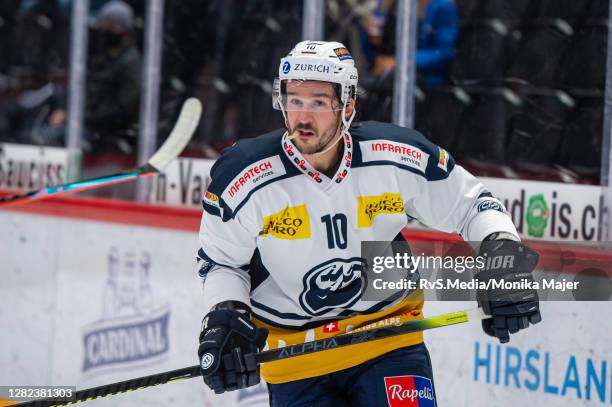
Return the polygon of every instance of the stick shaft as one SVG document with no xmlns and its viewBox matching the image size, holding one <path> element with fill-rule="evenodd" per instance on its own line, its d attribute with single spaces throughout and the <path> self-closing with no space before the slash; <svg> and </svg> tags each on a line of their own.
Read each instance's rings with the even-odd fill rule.
<svg viewBox="0 0 612 407">
<path fill-rule="evenodd" d="M 4 197 L 0 197 L 0 206 L 4 207 L 17 204 L 26 203 L 30 201 L 47 199 L 62 194 L 85 191 L 102 187 L 126 182 L 137 179 L 139 177 L 152 175 L 156 172 L 152 170 L 147 171 L 141 170 L 137 170 L 131 172 L 121 173 L 84 180 L 55 186 L 45 187 L 39 190 Z"/>
<path fill-rule="evenodd" d="M 100 177 L 87 180 L 83 180 L 56 186 L 44 187 L 38 190 L 4 197 L 0 197 L 0 207 L 30 202 L 56 196 L 60 194 L 83 191 L 134 180 L 139 177 L 152 175 L 163 171 L 171 161 L 181 153 L 191 138 L 199 122 L 202 108 L 200 103 L 197 99 L 191 98 L 184 103 L 177 122 L 166 140 L 148 162 L 134 170 Z"/>
<path fill-rule="evenodd" d="M 56 401 L 49 399 L 44 399 L 23 403 L 17 404 L 14 406 L 41 407 L 46 407 L 65 406 L 77 403 L 127 392 L 158 385 L 196 377 L 201 375 L 200 371 L 200 367 L 198 365 L 189 367 L 128 380 L 100 386 L 82 390 L 75 392 L 75 401 Z"/>
<path fill-rule="evenodd" d="M 470 309 L 407 322 L 401 325 L 384 327 L 345 334 L 330 338 L 293 345 L 261 352 L 255 355 L 255 359 L 259 363 L 270 362 L 355 344 L 377 340 L 409 333 L 458 324 L 487 318 L 480 308 Z M 83 390 L 77 391 L 75 401 L 67 402 L 59 402 L 46 399 L 19 404 L 15 406 L 41 407 L 65 406 L 76 403 L 109 396 L 130 391 L 175 381 L 201 376 L 201 371 L 199 365 L 175 370 Z"/>
<path fill-rule="evenodd" d="M 262 363 L 289 358 L 361 343 L 392 337 L 409 333 L 458 324 L 476 320 L 480 320 L 488 317 L 478 308 L 468 310 L 455 312 L 407 322 L 403 324 L 383 327 L 339 335 L 334 337 L 287 346 L 258 353 L 255 358 L 258 363 Z"/>
</svg>

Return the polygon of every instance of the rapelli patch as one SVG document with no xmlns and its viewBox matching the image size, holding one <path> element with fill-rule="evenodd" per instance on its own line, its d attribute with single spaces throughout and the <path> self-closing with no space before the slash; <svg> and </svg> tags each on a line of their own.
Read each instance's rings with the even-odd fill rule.
<svg viewBox="0 0 612 407">
<path fill-rule="evenodd" d="M 386 390 L 388 405 L 391 407 L 435 407 L 436 405 L 432 382 L 429 378 L 413 375 L 408 375 L 404 376 L 399 376 L 385 377 L 384 380 Z"/>
</svg>

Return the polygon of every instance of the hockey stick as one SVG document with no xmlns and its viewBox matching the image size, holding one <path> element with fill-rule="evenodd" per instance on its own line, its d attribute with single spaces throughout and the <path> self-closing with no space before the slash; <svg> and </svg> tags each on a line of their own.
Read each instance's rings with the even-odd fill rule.
<svg viewBox="0 0 612 407">
<path fill-rule="evenodd" d="M 468 310 L 444 314 L 419 320 L 410 321 L 400 325 L 387 326 L 345 334 L 329 338 L 292 345 L 261 352 L 255 355 L 255 360 L 259 363 L 264 363 L 342 347 L 400 335 L 408 333 L 480 320 L 488 318 L 480 308 L 474 308 Z M 54 401 L 50 399 L 44 399 L 18 404 L 14 406 L 43 407 L 63 406 L 118 394 L 167 383 L 201 376 L 200 365 L 156 374 L 83 390 L 76 391 L 74 401 Z"/>
<path fill-rule="evenodd" d="M 191 138 L 199 122 L 202 109 L 201 103 L 196 98 L 190 98 L 184 103 L 176 124 L 167 139 L 154 155 L 143 165 L 131 171 L 123 172 L 111 175 L 61 185 L 46 187 L 39 190 L 4 197 L 0 197 L 0 207 L 49 198 L 63 193 L 83 191 L 134 180 L 139 177 L 150 176 L 162 172 L 172 160 L 176 158 L 183 150 Z"/>
</svg>

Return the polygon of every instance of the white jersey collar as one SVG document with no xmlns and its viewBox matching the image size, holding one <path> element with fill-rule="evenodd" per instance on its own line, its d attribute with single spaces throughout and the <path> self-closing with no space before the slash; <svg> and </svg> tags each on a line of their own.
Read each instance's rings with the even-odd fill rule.
<svg viewBox="0 0 612 407">
<path fill-rule="evenodd" d="M 334 176 L 330 178 L 323 173 L 313 168 L 307 160 L 303 156 L 298 149 L 288 137 L 288 132 L 285 132 L 281 140 L 283 151 L 287 157 L 297 169 L 310 178 L 314 183 L 318 185 L 324 190 L 329 190 L 344 181 L 348 175 L 348 172 L 351 166 L 353 153 L 353 142 L 350 134 L 346 130 L 342 137 L 344 145 L 344 149 L 340 164 Z"/>
</svg>

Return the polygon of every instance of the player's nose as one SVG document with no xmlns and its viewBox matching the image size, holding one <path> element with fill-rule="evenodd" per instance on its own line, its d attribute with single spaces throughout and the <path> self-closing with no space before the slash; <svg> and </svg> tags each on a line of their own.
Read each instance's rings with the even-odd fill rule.
<svg viewBox="0 0 612 407">
<path fill-rule="evenodd" d="M 303 110 L 297 112 L 297 119 L 299 123 L 304 124 L 311 123 L 313 120 L 313 116 L 312 112 L 311 112 Z"/>
</svg>

